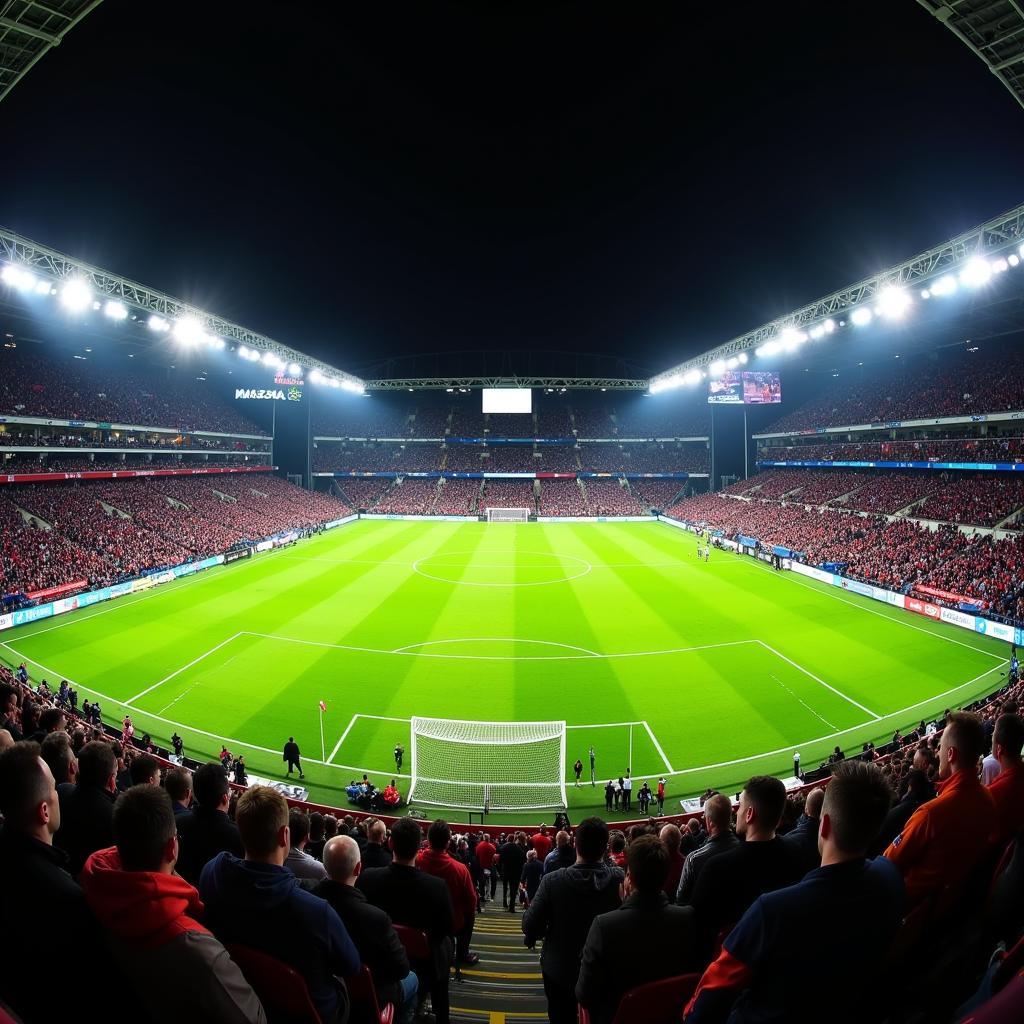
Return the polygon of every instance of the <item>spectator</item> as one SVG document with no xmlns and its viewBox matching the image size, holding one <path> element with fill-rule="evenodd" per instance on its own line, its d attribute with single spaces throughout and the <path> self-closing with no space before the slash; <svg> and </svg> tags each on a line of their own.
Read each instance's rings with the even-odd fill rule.
<svg viewBox="0 0 1024 1024">
<path fill-rule="evenodd" d="M 685 857 L 680 851 L 682 840 L 682 835 L 678 826 L 671 824 L 665 824 L 659 833 L 659 837 L 668 854 L 669 860 L 669 869 L 664 882 L 664 892 L 670 902 L 674 900 L 681 878 Z"/>
<path fill-rule="evenodd" d="M 820 866 L 820 854 L 818 848 L 819 819 L 824 797 L 824 789 L 816 788 L 806 795 L 802 812 L 794 828 L 784 837 L 784 841 L 792 846 L 798 853 L 802 869 L 804 873 Z"/>
<path fill-rule="evenodd" d="M 192 775 L 186 768 L 176 767 L 168 771 L 164 780 L 164 787 L 171 798 L 173 811 L 180 824 L 180 819 L 184 816 L 190 816 L 191 812 L 189 808 L 192 798 Z"/>
<path fill-rule="evenodd" d="M 290 847 L 284 866 L 291 870 L 296 878 L 318 882 L 327 879 L 327 872 L 323 864 L 304 851 L 309 835 L 309 815 L 297 808 L 292 808 L 289 813 Z"/>
<path fill-rule="evenodd" d="M 371 904 L 381 909 L 396 923 L 424 931 L 427 935 L 431 951 L 431 962 L 413 964 L 423 987 L 429 987 L 432 1006 L 438 1024 L 450 1024 L 448 987 L 450 967 L 453 957 L 452 936 L 454 931 L 452 901 L 444 881 L 416 868 L 416 859 L 422 838 L 419 826 L 410 818 L 402 818 L 394 823 L 391 833 L 393 860 L 389 867 L 365 870 L 358 878 L 357 885 Z"/>
<path fill-rule="evenodd" d="M 399 1024 L 411 1024 L 417 1004 L 418 978 L 411 970 L 407 955 L 387 914 L 369 902 L 363 892 L 356 888 L 356 882 L 363 868 L 358 844 L 349 836 L 336 836 L 324 847 L 324 865 L 328 876 L 312 891 L 332 906 L 345 926 L 364 964 L 370 969 L 380 1004 L 390 1002 L 395 1005 Z"/>
<path fill-rule="evenodd" d="M 24 1024 L 77 1019 L 81 1014 L 80 992 L 75 985 L 55 983 L 53 958 L 43 952 L 53 949 L 55 928 L 72 938 L 76 946 L 74 968 L 90 978 L 99 965 L 94 955 L 99 933 L 81 890 L 67 871 L 67 854 L 53 846 L 53 837 L 61 826 L 60 805 L 50 768 L 41 758 L 38 744 L 21 742 L 0 752 L 0 811 L 5 819 L 0 839 L 0 871 L 5 881 L 4 897 L 0 904 L 0 928 L 5 936 L 4 953 L 0 960 L 0 993 Z"/>
<path fill-rule="evenodd" d="M 796 850 L 776 834 L 786 803 L 786 790 L 781 780 L 768 776 L 755 776 L 749 780 L 740 795 L 735 832 L 745 840 L 733 849 L 714 858 L 705 864 L 694 888 L 692 903 L 697 913 L 703 951 L 711 954 L 716 935 L 724 928 L 733 926 L 758 896 L 794 883 L 802 876 L 800 859 Z"/>
<path fill-rule="evenodd" d="M 1003 846 L 1024 828 L 1024 764 L 1021 759 L 1021 752 L 1024 745 L 1024 722 L 1015 714 L 1003 714 L 997 719 L 993 736 L 993 751 L 1000 765 L 1000 772 L 987 787 L 995 804 L 996 818 L 991 840 L 995 845 Z"/>
<path fill-rule="evenodd" d="M 704 806 L 704 819 L 708 837 L 706 843 L 686 856 L 676 896 L 676 904 L 687 905 L 691 903 L 694 890 L 702 868 L 713 858 L 734 848 L 739 845 L 739 840 L 731 828 L 732 810 L 730 799 L 722 794 L 715 794 L 706 800 Z"/>
<path fill-rule="evenodd" d="M 980 719 L 970 713 L 954 713 L 949 716 L 942 734 L 939 751 L 939 795 L 916 810 L 885 852 L 885 856 L 896 864 L 904 878 L 908 906 L 912 907 L 947 886 L 955 889 L 968 875 L 984 854 L 996 823 L 995 803 L 990 792 L 982 786 L 978 776 L 978 763 L 984 750 L 984 733 Z"/>
<path fill-rule="evenodd" d="M 117 759 L 113 747 L 105 741 L 91 741 L 80 750 L 78 783 L 62 802 L 61 824 L 54 841 L 69 855 L 71 874 L 77 877 L 90 853 L 113 844 L 112 821 L 116 787 Z"/>
<path fill-rule="evenodd" d="M 621 870 L 605 863 L 608 840 L 608 827 L 600 818 L 583 819 L 576 830 L 576 860 L 573 866 L 546 873 L 531 904 L 524 913 L 522 924 L 526 944 L 531 947 L 539 940 L 543 940 L 541 965 L 550 1024 L 576 1024 L 576 986 L 579 974 L 581 953 L 593 920 L 597 915 L 616 908 L 620 902 Z"/>
<path fill-rule="evenodd" d="M 191 816 L 183 816 L 179 822 L 180 849 L 177 871 L 192 884 L 198 884 L 203 867 L 216 855 L 225 851 L 239 858 L 244 854 L 243 844 L 237 827 L 228 816 L 231 794 L 226 772 L 218 762 L 210 762 L 197 769 L 192 779 L 194 799 Z"/>
<path fill-rule="evenodd" d="M 493 900 L 496 887 L 496 868 L 497 848 L 486 833 L 481 832 L 474 850 L 474 854 L 480 869 L 480 877 L 479 888 L 481 900 L 485 902 L 489 899 Z"/>
<path fill-rule="evenodd" d="M 324 834 L 324 815 L 320 812 L 314 811 L 309 814 L 309 838 L 305 849 L 307 853 L 317 860 L 322 862 L 323 851 L 326 841 Z"/>
<path fill-rule="evenodd" d="M 269 787 L 252 786 L 240 796 L 235 814 L 245 853 L 244 861 L 229 852 L 219 852 L 202 870 L 199 888 L 213 932 L 226 944 L 239 943 L 258 949 L 292 966 L 304 977 L 323 1024 L 345 1020 L 348 1010 L 347 992 L 340 978 L 356 973 L 362 961 L 336 912 L 325 901 L 304 890 L 285 863 L 290 847 L 288 804 L 282 795 Z"/>
<path fill-rule="evenodd" d="M 174 872 L 178 849 L 175 818 L 169 794 L 152 784 L 138 783 L 119 797 L 114 807 L 113 826 L 116 846 L 92 853 L 83 869 L 82 884 L 89 904 L 105 929 L 115 964 L 134 989 L 136 998 L 154 1024 L 178 1024 L 183 1020 L 213 1024 L 221 1022 L 266 1022 L 266 1017 L 258 999 L 222 944 L 198 920 L 204 910 L 196 889 Z"/>
<path fill-rule="evenodd" d="M 525 906 L 529 906 L 535 897 L 544 873 L 544 868 L 535 849 L 529 849 L 527 853 L 527 858 L 523 868 L 521 879 L 521 885 L 525 895 Z"/>
<path fill-rule="evenodd" d="M 156 786 L 160 786 L 160 766 L 156 758 L 148 754 L 142 754 L 134 757 L 129 766 L 129 775 L 131 786 L 146 784 Z"/>
<path fill-rule="evenodd" d="M 77 781 L 78 773 L 78 762 L 71 745 L 71 739 L 66 732 L 53 732 L 46 735 L 41 744 L 41 756 L 50 768 L 59 794 L 72 792 Z"/>
<path fill-rule="evenodd" d="M 695 917 L 692 908 L 671 906 L 665 892 L 672 868 L 671 850 L 663 837 L 642 836 L 629 845 L 625 887 L 626 898 L 619 908 L 595 917 L 584 945 L 576 993 L 579 1004 L 588 1009 L 594 1024 L 609 1024 L 614 1018 L 622 995 L 630 988 L 653 981 L 686 973 L 700 966 L 695 954 L 696 940 Z"/>
<path fill-rule="evenodd" d="M 891 809 L 887 815 L 879 833 L 870 850 L 873 856 L 881 855 L 895 838 L 903 829 L 913 813 L 923 804 L 935 797 L 935 790 L 924 771 L 913 767 L 906 776 L 907 786 L 905 794 Z"/>
<path fill-rule="evenodd" d="M 448 847 L 451 840 L 451 829 L 445 821 L 438 819 L 433 822 L 428 831 L 428 848 L 420 851 L 417 860 L 417 866 L 427 873 L 442 879 L 448 888 L 453 908 L 453 925 L 456 942 L 456 961 L 468 965 L 479 963 L 479 956 L 469 950 L 474 926 L 477 906 L 477 892 L 467 867 L 448 855 Z"/>
<path fill-rule="evenodd" d="M 560 869 L 571 866 L 575 863 L 576 855 L 570 843 L 570 838 L 568 832 L 561 830 L 556 833 L 554 849 L 549 852 L 543 862 L 544 874 Z"/>
<path fill-rule="evenodd" d="M 499 847 L 499 868 L 501 875 L 504 908 L 515 914 L 518 887 L 526 859 L 526 838 L 524 832 L 517 832 Z"/>
<path fill-rule="evenodd" d="M 690 853 L 703 846 L 707 838 L 707 833 L 701 826 L 700 820 L 692 817 L 686 824 L 681 836 L 680 851 L 685 858 Z"/>
<path fill-rule="evenodd" d="M 384 845 L 387 831 L 385 824 L 379 820 L 374 820 L 369 823 L 367 830 L 367 841 L 361 852 L 361 868 L 366 869 L 389 866 L 393 857 Z"/>
<path fill-rule="evenodd" d="M 547 833 L 547 827 L 543 824 L 541 824 L 537 833 L 532 836 L 530 842 L 533 848 L 537 853 L 538 859 L 543 863 L 552 848 L 552 842 Z"/>
</svg>

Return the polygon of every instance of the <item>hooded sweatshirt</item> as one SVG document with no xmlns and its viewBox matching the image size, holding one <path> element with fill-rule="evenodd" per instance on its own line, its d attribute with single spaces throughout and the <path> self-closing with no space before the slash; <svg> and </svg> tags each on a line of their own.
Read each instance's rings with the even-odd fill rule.
<svg viewBox="0 0 1024 1024">
<path fill-rule="evenodd" d="M 116 846 L 94 852 L 86 862 L 80 878 L 87 902 L 107 933 L 113 953 L 124 976 L 132 980 L 151 1020 L 160 1024 L 216 1022 L 266 1024 L 263 1006 L 221 943 L 197 919 L 204 911 L 196 889 L 179 876 L 156 872 L 123 870 Z"/>
<path fill-rule="evenodd" d="M 324 1023 L 334 1021 L 340 1008 L 347 1004 L 347 994 L 340 978 L 356 974 L 361 968 L 361 959 L 338 915 L 328 903 L 302 888 L 291 870 L 285 867 L 244 860 L 224 851 L 206 864 L 201 875 L 199 889 L 206 908 L 206 921 L 222 942 L 243 944 L 264 952 L 290 965 L 305 978 L 312 998 Z"/>
<path fill-rule="evenodd" d="M 620 887 L 625 877 L 621 869 L 602 863 L 586 862 L 559 869 L 544 875 L 535 897 L 523 915 L 522 927 L 526 943 L 531 946 L 539 939 L 543 940 L 541 963 L 543 974 L 562 986 L 574 989 L 578 978 L 582 953 L 592 921 L 597 915 L 616 909 L 620 903 Z"/>
</svg>

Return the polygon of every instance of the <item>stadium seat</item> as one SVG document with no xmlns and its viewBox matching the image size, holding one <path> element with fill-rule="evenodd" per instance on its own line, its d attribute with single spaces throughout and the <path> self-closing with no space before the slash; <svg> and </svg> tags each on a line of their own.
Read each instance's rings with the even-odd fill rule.
<svg viewBox="0 0 1024 1024">
<path fill-rule="evenodd" d="M 421 930 L 399 924 L 394 924 L 394 929 L 407 953 L 410 961 L 429 961 L 432 957 L 429 940 L 426 932 Z"/>
<path fill-rule="evenodd" d="M 1004 988 L 989 999 L 976 1010 L 969 1013 L 958 1022 L 958 1024 L 1008 1024 L 1012 1022 L 1024 1020 L 1024 971 L 1012 979 Z"/>
<path fill-rule="evenodd" d="M 700 980 L 700 975 L 695 973 L 667 978 L 637 986 L 627 991 L 621 999 L 612 1024 L 635 1024 L 639 1022 L 646 1024 L 676 1024 L 681 1018 L 682 1010 L 694 992 Z M 582 1005 L 578 1011 L 579 1024 L 592 1024 L 589 1013 Z"/>
<path fill-rule="evenodd" d="M 358 973 L 345 979 L 351 1004 L 350 1024 L 392 1024 L 394 1016 L 394 1005 L 390 1003 L 380 1006 L 372 975 L 368 967 L 364 963 Z"/>
<path fill-rule="evenodd" d="M 261 951 L 237 944 L 230 944 L 226 947 L 232 959 L 236 962 L 262 1003 L 271 1024 L 323 1024 L 318 1012 L 312 1001 L 305 979 L 295 969 L 274 957 Z"/>
</svg>

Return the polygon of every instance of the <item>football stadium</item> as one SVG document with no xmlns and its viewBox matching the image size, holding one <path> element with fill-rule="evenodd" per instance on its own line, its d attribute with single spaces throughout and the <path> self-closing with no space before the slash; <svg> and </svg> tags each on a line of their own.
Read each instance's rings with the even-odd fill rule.
<svg viewBox="0 0 1024 1024">
<path fill-rule="evenodd" d="M 718 21 L 666 10 L 620 24 L 572 4 L 544 15 L 411 8 L 389 51 L 378 14 L 331 11 L 304 53 L 281 34 L 281 7 L 260 1 L 240 30 L 237 11 L 130 18 L 116 0 L 18 0 L 0 8 L 0 121 L 17 149 L 0 225 L 0 850 L 7 955 L 0 960 L 0 1022 L 54 1022 L 81 1011 L 85 988 L 52 985 L 59 934 L 71 934 L 76 977 L 112 980 L 139 1022 L 599 1024 L 840 1021 L 887 1024 L 1024 1021 L 1024 388 L 1024 213 L 1016 170 L 1024 153 L 1024 12 L 1011 0 L 921 0 L 874 13 L 889 39 L 835 11 L 828 33 L 849 37 L 793 78 L 766 51 L 807 54 L 808 23 L 760 11 L 738 36 L 735 81 L 695 114 L 690 98 L 712 65 L 679 70 L 669 48 Z M 871 94 L 901 97 L 923 73 L 944 81 L 915 129 L 895 102 L 870 149 L 791 168 L 799 122 Z M 93 116 L 117 100 L 121 125 L 173 125 L 181 146 L 141 153 L 138 174 L 106 164 Z M 762 150 L 768 170 L 742 186 L 754 212 L 737 233 L 732 159 L 713 157 L 722 124 Z M 748 100 L 754 77 L 790 119 L 770 145 Z M 687 219 L 689 263 L 653 265 L 681 242 L 642 196 Z M 957 93 L 976 115 L 936 130 L 938 104 Z M 71 149 L 83 155 L 76 188 L 55 174 Z M 537 82 L 514 80 L 524 44 L 535 54 Z M 193 47 L 194 78 L 171 85 L 184 46 Z M 666 136 L 669 121 L 686 114 L 684 139 Z"/>
</svg>

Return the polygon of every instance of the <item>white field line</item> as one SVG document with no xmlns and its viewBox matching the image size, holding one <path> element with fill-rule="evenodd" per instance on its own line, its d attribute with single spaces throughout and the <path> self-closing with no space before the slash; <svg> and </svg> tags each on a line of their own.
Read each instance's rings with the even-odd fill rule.
<svg viewBox="0 0 1024 1024">
<path fill-rule="evenodd" d="M 199 656 L 150 686 L 128 699 L 127 704 L 133 704 L 141 698 L 164 684 L 238 638 L 243 633 L 235 633 Z"/>
<path fill-rule="evenodd" d="M 605 656 L 595 652 L 578 646 L 556 642 L 540 640 L 513 640 L 506 638 L 476 638 L 471 642 L 492 643 L 522 643 L 549 646 L 578 651 L 589 657 L 601 658 Z M 425 641 L 412 644 L 392 650 L 387 653 L 398 654 L 410 652 L 417 648 L 435 645 L 458 643 L 467 643 L 466 639 L 456 638 Z"/>
<path fill-rule="evenodd" d="M 660 744 L 656 738 L 647 721 L 646 720 L 642 723 L 659 755 L 662 759 L 669 773 L 673 773 L 673 769 L 671 764 L 668 760 Z"/>
<path fill-rule="evenodd" d="M 199 679 L 180 694 L 159 710 L 158 714 L 162 714 L 168 710 L 190 693 L 199 685 L 202 680 Z"/>
<path fill-rule="evenodd" d="M 360 715 L 354 714 L 332 750 L 330 755 L 326 760 L 331 763 Z"/>
<path fill-rule="evenodd" d="M 760 646 L 806 675 L 819 684 L 867 714 L 877 721 L 882 717 L 831 685 L 766 643 L 759 641 Z"/>
<path fill-rule="evenodd" d="M 796 693 L 773 674 L 770 676 L 785 690 L 807 709 L 813 715 L 826 725 L 833 730 L 837 728 L 834 723 L 832 723 L 826 719 L 799 697 Z"/>
<path fill-rule="evenodd" d="M 633 721 L 609 723 L 583 724 L 584 725 L 566 724 L 566 730 L 579 729 L 593 729 L 644 725 L 646 723 L 639 721 Z"/>
</svg>

